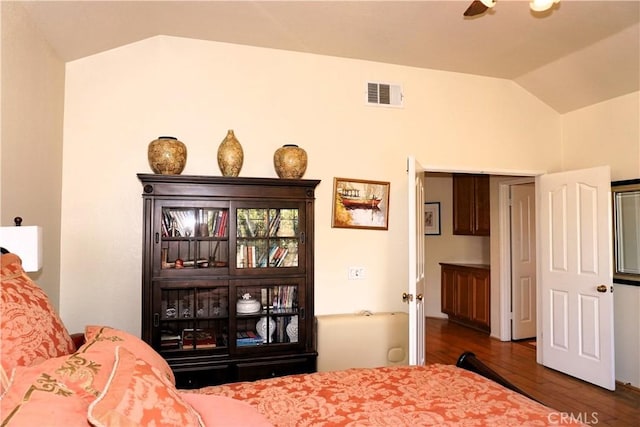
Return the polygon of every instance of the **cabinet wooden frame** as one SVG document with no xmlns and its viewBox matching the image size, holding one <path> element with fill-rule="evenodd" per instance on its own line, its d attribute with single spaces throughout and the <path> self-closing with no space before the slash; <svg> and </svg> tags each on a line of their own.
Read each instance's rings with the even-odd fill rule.
<svg viewBox="0 0 640 427">
<path fill-rule="evenodd" d="M 142 303 L 142 338 L 162 355 L 173 369 L 179 388 L 192 388 L 221 383 L 316 371 L 316 362 L 313 283 L 314 277 L 314 218 L 315 188 L 321 181 L 293 179 L 137 174 L 143 186 Z M 294 246 L 296 259 L 278 265 L 258 262 L 242 267 L 238 265 L 239 242 L 253 242 L 268 241 L 267 248 L 280 243 Z M 246 287 L 254 291 L 255 297 L 261 297 L 262 289 L 283 289 L 283 297 L 277 300 L 280 308 L 263 307 L 266 313 L 244 314 L 236 312 L 236 302 Z M 278 326 L 281 334 L 274 341 L 262 342 L 251 347 L 238 347 L 237 332 L 244 330 L 255 331 L 257 323 L 265 314 L 281 320 Z M 246 219 L 238 220 L 239 212 L 254 210 L 267 212 L 264 232 L 244 233 L 239 226 Z M 170 231 L 173 221 L 164 219 L 174 211 L 194 212 L 195 222 L 203 226 L 186 233 L 184 227 L 178 234 Z M 290 224 L 283 233 L 278 233 L 274 223 L 269 222 L 271 211 L 277 219 L 284 210 L 296 211 L 295 226 Z M 292 340 L 281 332 L 296 315 L 299 340 Z M 216 228 L 212 214 L 220 212 L 223 229 Z M 211 218 L 205 227 L 205 217 Z"/>
<path fill-rule="evenodd" d="M 440 263 L 441 267 L 441 311 L 449 316 L 450 320 L 457 322 L 488 333 L 490 332 L 490 269 L 488 265 L 478 264 L 466 264 Z"/>
<path fill-rule="evenodd" d="M 453 235 L 490 236 L 490 179 L 489 175 L 457 174 L 453 174 Z"/>
</svg>

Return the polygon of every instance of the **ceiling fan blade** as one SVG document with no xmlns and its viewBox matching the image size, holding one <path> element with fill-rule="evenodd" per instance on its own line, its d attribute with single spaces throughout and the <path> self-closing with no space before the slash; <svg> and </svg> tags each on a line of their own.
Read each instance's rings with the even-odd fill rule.
<svg viewBox="0 0 640 427">
<path fill-rule="evenodd" d="M 463 15 L 469 17 L 476 16 L 482 14 L 490 8 L 484 4 L 479 0 L 474 0 L 466 10 Z"/>
</svg>

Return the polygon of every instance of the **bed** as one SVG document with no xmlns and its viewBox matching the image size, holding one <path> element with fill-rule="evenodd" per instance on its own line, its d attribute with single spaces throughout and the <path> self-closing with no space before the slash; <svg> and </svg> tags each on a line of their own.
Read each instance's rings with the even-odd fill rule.
<svg viewBox="0 0 640 427">
<path fill-rule="evenodd" d="M 445 426 L 462 425 L 485 426 L 548 426 L 559 420 L 558 413 L 524 395 L 503 386 L 478 374 L 454 365 L 429 364 L 425 366 L 401 366 L 370 368 L 359 368 L 284 377 L 248 382 L 207 387 L 188 392 L 208 396 L 221 396 L 242 401 L 254 408 L 273 425 L 282 427 L 327 426 Z M 562 425 L 581 425 L 569 423 L 565 421 Z"/>
<path fill-rule="evenodd" d="M 557 412 L 526 396 L 477 360 L 471 352 L 463 354 L 456 365 L 395 366 L 343 369 L 206 387 L 195 390 L 177 390 L 172 370 L 161 356 L 136 336 L 107 326 L 89 325 L 80 337 L 70 336 L 45 294 L 22 270 L 19 259 L 14 254 L 2 255 L 0 330 L 2 338 L 0 380 L 0 425 L 5 426 L 195 426 L 253 427 L 284 426 L 518 426 L 579 425 L 559 416 Z"/>
</svg>

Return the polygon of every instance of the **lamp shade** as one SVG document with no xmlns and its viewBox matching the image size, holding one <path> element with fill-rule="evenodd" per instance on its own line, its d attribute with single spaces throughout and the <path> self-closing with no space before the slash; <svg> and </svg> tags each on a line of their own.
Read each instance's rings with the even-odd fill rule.
<svg viewBox="0 0 640 427">
<path fill-rule="evenodd" d="M 543 12 L 549 9 L 555 4 L 559 3 L 560 0 L 533 0 L 531 1 L 530 2 L 530 9 L 536 12 Z"/>
<path fill-rule="evenodd" d="M 22 261 L 22 266 L 25 271 L 30 272 L 34 272 L 40 270 L 42 266 L 42 227 L 38 226 L 9 226 L 7 227 L 0 227 L 0 246 L 19 256 Z"/>
</svg>

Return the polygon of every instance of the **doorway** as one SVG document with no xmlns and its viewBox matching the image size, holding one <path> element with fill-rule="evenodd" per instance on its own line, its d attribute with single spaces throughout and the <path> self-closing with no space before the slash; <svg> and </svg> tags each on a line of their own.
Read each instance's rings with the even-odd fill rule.
<svg viewBox="0 0 640 427">
<path fill-rule="evenodd" d="M 511 273 L 510 277 L 511 293 L 511 340 L 529 340 L 536 337 L 537 325 L 536 303 L 537 299 L 536 245 L 535 202 L 535 184 L 531 182 L 510 184 L 510 223 Z"/>
<path fill-rule="evenodd" d="M 615 389 L 614 341 L 613 328 L 613 290 L 611 274 L 612 256 L 611 214 L 610 199 L 610 170 L 607 165 L 593 168 L 552 173 L 524 173 L 520 176 L 535 177 L 537 212 L 536 225 L 540 227 L 536 232 L 536 252 L 546 255 L 538 258 L 537 309 L 538 313 L 536 362 L 540 364 L 611 390 Z M 508 173 L 435 170 L 426 166 L 424 171 L 432 171 L 454 173 L 481 173 L 500 176 L 491 179 L 491 283 L 491 336 L 504 341 L 511 341 L 511 252 L 509 195 L 510 185 L 499 182 L 515 178 Z M 436 277 L 437 288 L 427 285 L 427 290 L 440 292 L 440 282 Z M 428 265 L 431 252 L 425 243 L 425 260 Z M 428 202 L 429 185 L 425 185 Z"/>
<path fill-rule="evenodd" d="M 531 202 L 535 201 L 535 173 L 527 173 L 522 175 L 494 172 L 489 174 L 491 178 L 491 233 L 489 237 L 475 236 L 452 236 L 452 200 L 451 179 L 452 173 L 479 173 L 475 171 L 441 171 L 428 168 L 425 174 L 425 202 L 440 202 L 442 236 L 425 236 L 427 281 L 425 307 L 427 317 L 446 318 L 440 309 L 440 261 L 459 261 L 491 265 L 491 336 L 504 341 L 512 341 L 512 275 L 511 208 L 510 203 L 512 186 L 529 186 L 533 192 Z M 531 283 L 527 295 L 533 295 L 528 300 L 528 308 L 535 316 L 535 283 Z M 535 206 L 531 206 L 532 211 L 527 224 L 535 225 Z M 531 242 L 535 245 L 535 227 L 531 231 Z M 530 254 L 535 256 L 535 246 L 529 250 Z M 536 327 L 535 317 L 528 322 Z M 531 268 L 535 273 L 536 265 L 531 263 Z M 534 328 L 532 337 L 537 332 Z"/>
</svg>

